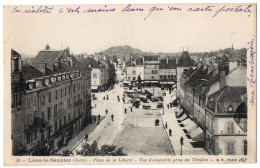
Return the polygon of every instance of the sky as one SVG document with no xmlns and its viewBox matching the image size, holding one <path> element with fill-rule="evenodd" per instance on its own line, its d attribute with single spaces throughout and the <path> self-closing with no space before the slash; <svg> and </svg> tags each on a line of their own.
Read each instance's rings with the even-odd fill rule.
<svg viewBox="0 0 260 168">
<path fill-rule="evenodd" d="M 246 13 L 221 13 L 213 18 L 214 12 L 187 12 L 188 8 L 193 7 L 194 8 L 199 6 L 183 5 L 172 5 L 172 6 L 181 8 L 181 11 L 167 11 L 169 5 L 156 5 L 166 10 L 162 11 L 153 11 L 145 21 L 144 19 L 149 13 L 149 9 L 155 5 L 132 5 L 133 8 L 144 8 L 143 12 L 120 12 L 128 5 L 114 6 L 110 5 L 84 6 L 80 6 L 80 11 L 87 9 L 112 8 L 116 8 L 116 12 L 104 13 L 58 13 L 61 8 L 65 9 L 70 6 L 54 6 L 52 13 L 46 14 L 34 14 L 12 13 L 14 6 L 5 7 L 4 12 L 4 43 L 18 52 L 23 54 L 36 56 L 38 52 L 44 48 L 46 44 L 50 45 L 51 49 L 63 49 L 68 45 L 72 53 L 83 53 L 92 54 L 106 49 L 113 46 L 126 45 L 145 51 L 160 52 L 180 52 L 188 47 L 190 52 L 202 52 L 227 48 L 233 44 L 235 49 L 247 47 L 247 42 L 253 38 L 255 24 L 254 23 L 255 15 L 251 13 L 250 16 Z M 32 8 L 29 6 L 17 7 L 22 10 Z M 221 4 L 213 9 L 222 8 Z M 199 8 L 206 8 L 200 4 Z M 75 9 L 79 6 L 71 6 Z"/>
</svg>

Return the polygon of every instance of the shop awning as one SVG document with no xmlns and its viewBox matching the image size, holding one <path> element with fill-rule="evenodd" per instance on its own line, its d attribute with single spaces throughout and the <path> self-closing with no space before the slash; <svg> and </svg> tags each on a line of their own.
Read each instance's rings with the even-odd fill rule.
<svg viewBox="0 0 260 168">
<path fill-rule="evenodd" d="M 167 84 L 167 82 L 160 82 L 160 84 Z"/>
<path fill-rule="evenodd" d="M 204 138 L 204 134 L 203 130 L 199 127 L 198 128 L 192 131 L 189 135 L 191 136 L 192 140 L 197 141 L 205 139 Z"/>
<path fill-rule="evenodd" d="M 168 82 L 168 84 L 175 84 L 175 82 Z"/>
<path fill-rule="evenodd" d="M 183 120 L 187 118 L 187 115 L 185 114 L 183 114 L 182 117 L 179 118 L 179 120 Z"/>
<path fill-rule="evenodd" d="M 186 126 L 189 124 L 193 122 L 194 121 L 192 121 L 188 118 L 186 119 L 183 121 L 182 120 L 182 124 L 184 124 Z"/>
<path fill-rule="evenodd" d="M 197 124 L 193 123 L 195 122 L 190 122 L 189 124 L 185 126 L 185 129 L 189 132 L 191 132 L 197 128 Z"/>
<path fill-rule="evenodd" d="M 93 90 L 97 90 L 98 88 L 98 86 L 91 86 L 92 91 Z"/>
<path fill-rule="evenodd" d="M 130 82 L 129 81 L 125 81 L 124 84 L 130 84 Z"/>
<path fill-rule="evenodd" d="M 151 81 L 151 83 L 159 83 L 159 81 Z"/>
</svg>

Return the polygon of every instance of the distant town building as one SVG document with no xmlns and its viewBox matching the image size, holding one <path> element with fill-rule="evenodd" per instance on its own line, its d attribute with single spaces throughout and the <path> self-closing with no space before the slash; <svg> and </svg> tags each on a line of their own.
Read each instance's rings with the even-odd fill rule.
<svg viewBox="0 0 260 168">
<path fill-rule="evenodd" d="M 176 60 L 174 59 L 170 59 L 168 55 L 166 58 L 167 59 L 160 59 L 159 70 L 160 81 L 160 85 L 161 87 L 165 87 L 172 88 L 172 86 L 176 84 L 177 71 L 176 66 Z"/>
<path fill-rule="evenodd" d="M 145 55 L 143 56 L 144 72 L 144 85 L 149 86 L 159 86 L 159 82 L 160 78 L 159 74 L 160 56 L 161 55 Z"/>
</svg>

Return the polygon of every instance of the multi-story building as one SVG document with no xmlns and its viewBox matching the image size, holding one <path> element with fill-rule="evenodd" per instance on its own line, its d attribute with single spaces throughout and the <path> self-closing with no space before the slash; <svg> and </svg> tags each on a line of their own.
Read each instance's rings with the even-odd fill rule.
<svg viewBox="0 0 260 168">
<path fill-rule="evenodd" d="M 176 68 L 176 60 L 174 59 L 170 59 L 168 55 L 166 58 L 167 59 L 160 59 L 159 72 L 160 79 L 160 83 L 161 87 L 165 87 L 172 88 L 172 87 L 176 82 L 177 69 Z"/>
<path fill-rule="evenodd" d="M 177 59 L 176 58 L 177 64 L 177 96 L 180 97 L 180 88 L 181 90 L 180 84 L 180 80 L 183 73 L 185 69 L 186 69 L 186 70 L 191 68 L 191 67 L 195 68 L 195 63 L 191 58 L 188 52 L 189 51 L 183 51 L 179 60 Z"/>
<path fill-rule="evenodd" d="M 13 155 L 18 155 L 20 151 L 24 154 L 37 155 L 48 155 L 52 151 L 58 150 L 61 146 L 66 145 L 68 141 L 80 131 L 81 131 L 88 122 L 91 115 L 90 84 L 90 69 L 87 68 L 83 70 L 74 62 L 67 49 L 62 51 L 57 51 L 47 49 L 39 52 L 32 65 L 22 65 L 21 59 L 16 52 L 12 51 L 12 64 L 13 74 L 20 72 L 19 86 L 22 86 L 21 103 L 15 96 L 11 97 L 15 107 L 20 104 L 19 110 L 21 115 L 14 114 L 12 120 L 13 130 L 12 128 L 13 142 L 14 146 L 20 146 L 18 147 L 14 147 Z M 16 86 L 16 82 L 13 79 L 12 84 Z M 46 62 L 37 62 L 45 59 Z M 23 120 L 18 120 L 18 116 L 22 119 Z"/>
<path fill-rule="evenodd" d="M 161 55 L 145 55 L 143 56 L 144 72 L 144 85 L 149 86 L 159 86 L 159 82 L 160 78 L 159 74 L 160 56 Z"/>
<path fill-rule="evenodd" d="M 141 83 L 143 83 L 144 77 L 144 69 L 143 60 L 142 58 L 138 58 L 134 57 L 136 58 L 129 58 L 131 59 L 126 65 L 126 81 L 130 82 L 133 86 L 136 86 L 138 82 L 138 78 L 142 79 L 141 80 Z"/>
<path fill-rule="evenodd" d="M 247 120 L 244 116 L 241 120 L 237 120 L 236 116 L 240 113 L 247 114 L 247 97 L 246 68 L 242 65 L 227 74 L 226 67 L 224 64 L 219 67 L 219 81 L 213 84 L 209 90 L 207 95 L 206 118 L 206 148 L 211 154 L 228 155 L 242 155 L 247 154 L 247 135 L 246 128 L 247 124 Z"/>
</svg>

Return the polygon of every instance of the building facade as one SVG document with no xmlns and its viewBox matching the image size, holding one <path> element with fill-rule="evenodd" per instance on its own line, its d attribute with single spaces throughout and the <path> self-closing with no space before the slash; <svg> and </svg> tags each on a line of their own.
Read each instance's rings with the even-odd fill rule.
<svg viewBox="0 0 260 168">
<path fill-rule="evenodd" d="M 163 87 L 171 88 L 176 84 L 177 78 L 176 59 L 170 59 L 168 55 L 166 58 L 167 59 L 160 59 L 159 73 L 160 79 L 160 86 Z"/>
<path fill-rule="evenodd" d="M 160 56 L 158 55 L 145 55 L 143 56 L 144 70 L 144 85 L 149 86 L 159 86 L 159 82 L 160 78 L 159 74 Z"/>
<path fill-rule="evenodd" d="M 12 69 L 14 69 L 14 73 L 21 72 L 21 77 L 19 81 L 19 85 L 22 86 L 21 103 L 19 101 L 15 96 L 12 97 L 13 107 L 19 107 L 16 105 L 21 104 L 19 112 L 21 113 L 15 112 L 12 118 L 12 124 L 13 146 L 14 144 L 13 153 L 15 155 L 47 155 L 58 150 L 61 147 L 67 144 L 69 140 L 73 137 L 87 125 L 91 118 L 91 102 L 90 95 L 91 73 L 90 69 L 85 69 L 84 71 L 74 62 L 72 58 L 67 58 L 64 56 L 71 57 L 68 51 L 40 51 L 33 63 L 33 65 L 20 65 L 17 71 L 16 66 L 22 64 L 21 57 L 16 57 L 19 59 L 12 59 Z M 41 57 L 46 57 L 45 61 L 53 59 L 52 64 L 49 62 L 40 63 Z M 12 58 L 18 53 L 12 51 Z M 11 84 L 16 84 L 13 80 Z M 19 116 L 22 120 L 17 120 Z M 20 130 L 16 128 L 20 126 Z"/>
</svg>

